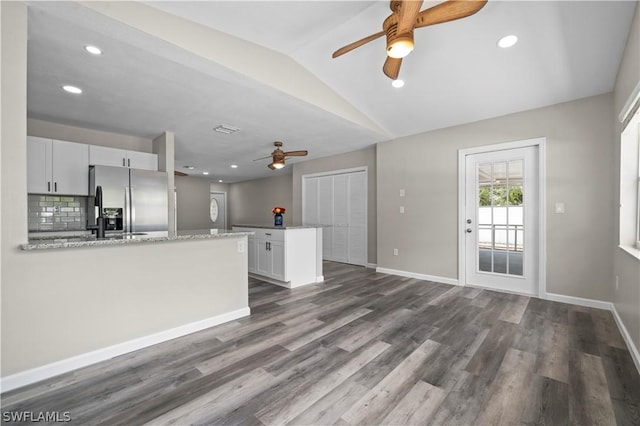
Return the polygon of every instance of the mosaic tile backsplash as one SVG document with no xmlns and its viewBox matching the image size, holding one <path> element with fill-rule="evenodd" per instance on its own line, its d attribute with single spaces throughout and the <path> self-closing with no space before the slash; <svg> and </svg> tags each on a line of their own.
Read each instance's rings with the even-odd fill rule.
<svg viewBox="0 0 640 426">
<path fill-rule="evenodd" d="M 29 231 L 35 232 L 42 231 L 53 231 L 82 230 L 86 229 L 87 213 L 87 197 L 77 196 L 57 196 L 33 194 L 28 194 Z"/>
</svg>

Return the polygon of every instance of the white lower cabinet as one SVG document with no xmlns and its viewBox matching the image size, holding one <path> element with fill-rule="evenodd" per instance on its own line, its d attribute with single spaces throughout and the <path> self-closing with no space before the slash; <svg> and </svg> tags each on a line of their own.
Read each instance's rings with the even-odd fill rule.
<svg viewBox="0 0 640 426">
<path fill-rule="evenodd" d="M 282 229 L 254 228 L 246 226 L 233 226 L 233 230 L 255 232 L 248 237 L 248 272 L 265 278 L 270 282 L 290 288 L 322 281 L 322 230 L 317 228 L 298 228 Z"/>
</svg>

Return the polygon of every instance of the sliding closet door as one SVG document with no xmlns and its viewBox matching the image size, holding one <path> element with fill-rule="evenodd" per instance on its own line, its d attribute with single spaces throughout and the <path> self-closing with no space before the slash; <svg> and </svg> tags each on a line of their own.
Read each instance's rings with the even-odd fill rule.
<svg viewBox="0 0 640 426">
<path fill-rule="evenodd" d="M 332 229 L 333 233 L 333 243 L 331 260 L 347 263 L 349 256 L 348 238 L 349 214 L 349 174 L 333 175 L 333 225 Z"/>
<path fill-rule="evenodd" d="M 367 261 L 366 257 L 367 249 L 367 201 L 366 172 L 349 173 L 349 196 L 348 239 L 349 243 L 348 258 L 347 262 L 353 264 L 362 265 L 366 265 Z"/>
<path fill-rule="evenodd" d="M 333 181 L 332 176 L 325 176 L 318 178 L 318 221 L 316 226 L 319 226 L 323 228 L 323 257 L 327 259 L 332 259 L 333 255 Z"/>
<path fill-rule="evenodd" d="M 303 224 L 310 226 L 321 226 L 323 230 L 323 259 L 366 266 L 367 260 L 367 174 L 365 170 L 338 172 L 328 175 L 303 177 Z"/>
</svg>

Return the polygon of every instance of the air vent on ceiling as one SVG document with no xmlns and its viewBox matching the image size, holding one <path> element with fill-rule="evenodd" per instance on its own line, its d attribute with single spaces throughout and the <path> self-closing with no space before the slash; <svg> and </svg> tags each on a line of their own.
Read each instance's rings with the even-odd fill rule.
<svg viewBox="0 0 640 426">
<path fill-rule="evenodd" d="M 240 130 L 241 129 L 232 126 L 221 124 L 214 128 L 215 131 L 218 132 L 226 134 L 231 134 L 236 132 Z"/>
</svg>

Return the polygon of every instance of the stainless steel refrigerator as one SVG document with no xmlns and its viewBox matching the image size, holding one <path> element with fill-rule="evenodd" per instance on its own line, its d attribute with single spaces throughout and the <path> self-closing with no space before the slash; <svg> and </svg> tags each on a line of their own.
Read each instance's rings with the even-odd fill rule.
<svg viewBox="0 0 640 426">
<path fill-rule="evenodd" d="M 166 172 L 162 172 L 106 166 L 90 166 L 89 173 L 89 180 L 90 202 L 88 218 L 89 224 L 94 224 L 97 212 L 90 207 L 93 203 L 97 186 L 101 185 L 103 196 L 103 213 L 106 219 L 106 230 L 118 232 L 141 232 L 168 231 L 168 205 L 167 176 Z"/>
</svg>

